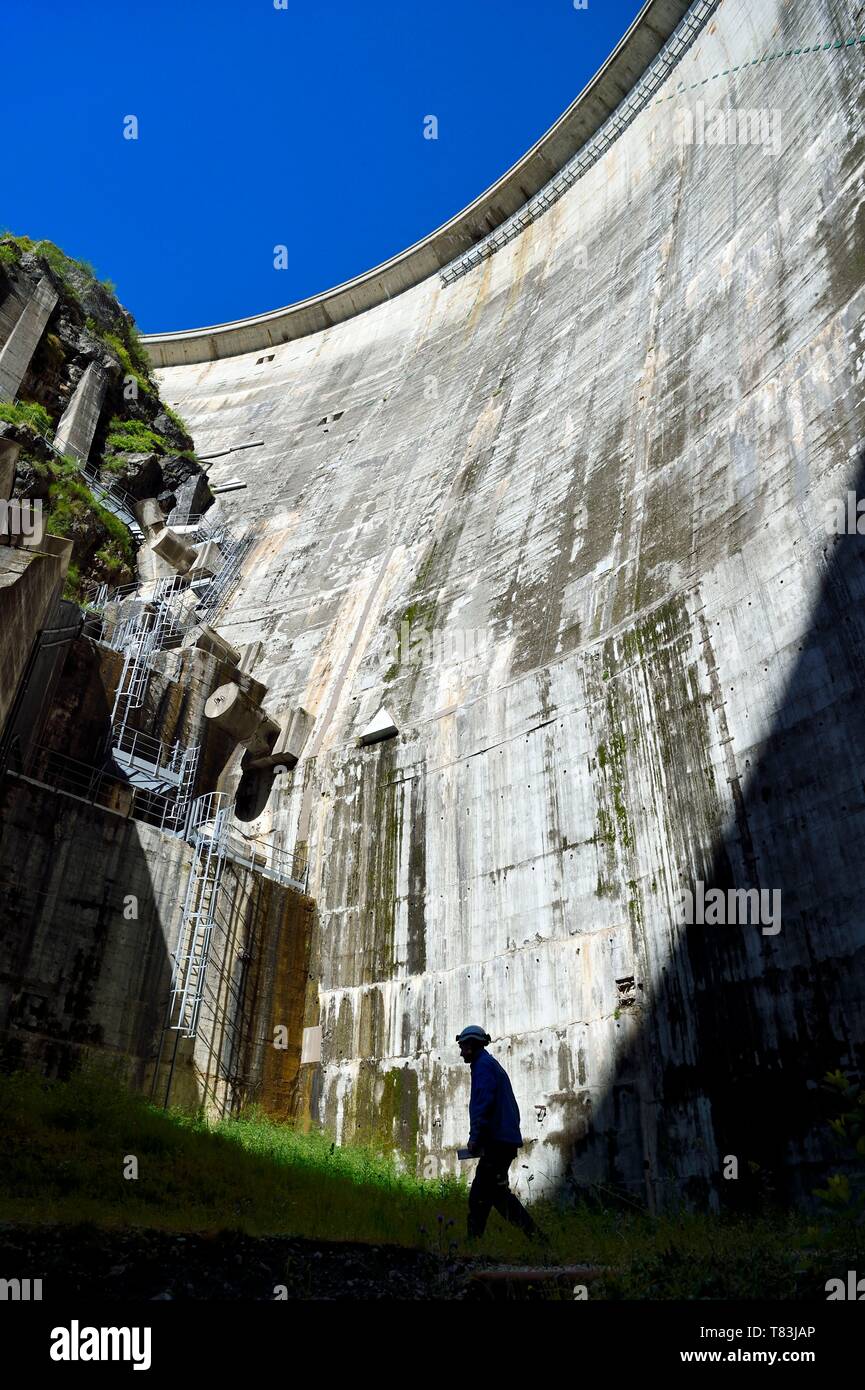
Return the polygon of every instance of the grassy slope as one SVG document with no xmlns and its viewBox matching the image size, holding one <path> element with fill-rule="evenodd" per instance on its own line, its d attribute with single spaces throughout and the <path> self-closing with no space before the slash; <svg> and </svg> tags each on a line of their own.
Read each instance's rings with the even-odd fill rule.
<svg viewBox="0 0 865 1390">
<path fill-rule="evenodd" d="M 90 1221 L 102 1227 L 139 1226 L 178 1231 L 240 1230 L 253 1235 L 295 1235 L 311 1239 L 383 1242 L 461 1255 L 465 1250 L 466 1187 L 463 1180 L 422 1181 L 398 1171 L 391 1158 L 360 1148 L 338 1147 L 322 1134 L 305 1134 L 256 1114 L 210 1126 L 199 1116 L 158 1109 L 91 1069 L 62 1084 L 23 1073 L 0 1079 L 0 1219 L 28 1224 Z M 796 1215 L 724 1220 L 696 1213 L 653 1219 L 639 1211 L 606 1210 L 586 1206 L 566 1209 L 541 1201 L 532 1210 L 553 1240 L 547 1261 L 611 1265 L 618 1273 L 606 1283 L 610 1297 L 795 1297 L 822 1288 L 823 1279 L 854 1265 L 859 1238 L 836 1227 L 819 1232 Z M 506 1260 L 537 1261 L 539 1255 L 493 1213 L 484 1242 L 470 1250 Z M 128 1154 L 138 1158 L 138 1179 L 122 1176 Z"/>
</svg>

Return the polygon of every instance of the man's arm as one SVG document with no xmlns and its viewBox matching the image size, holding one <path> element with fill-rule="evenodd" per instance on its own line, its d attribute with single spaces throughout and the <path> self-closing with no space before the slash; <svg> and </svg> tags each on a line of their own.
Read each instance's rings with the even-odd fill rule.
<svg viewBox="0 0 865 1390">
<path fill-rule="evenodd" d="M 476 1150 L 484 1143 L 491 1125 L 496 1095 L 496 1077 L 492 1067 L 478 1063 L 473 1070 L 470 1103 L 470 1125 L 469 1148 Z"/>
</svg>

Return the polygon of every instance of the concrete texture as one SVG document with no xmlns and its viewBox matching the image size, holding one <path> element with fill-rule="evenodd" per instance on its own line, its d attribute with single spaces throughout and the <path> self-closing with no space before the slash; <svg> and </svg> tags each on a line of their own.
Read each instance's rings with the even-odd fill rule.
<svg viewBox="0 0 865 1390">
<path fill-rule="evenodd" d="M 14 326 L 0 348 L 0 400 L 9 401 L 14 400 L 52 311 L 57 303 L 58 295 L 47 276 L 43 276 L 17 318 Z"/>
<path fill-rule="evenodd" d="M 55 537 L 44 537 L 50 548 L 27 550 L 0 545 L 0 737 L 4 733 L 7 720 L 36 639 L 47 620 L 59 595 L 69 561 L 70 543 Z"/>
<path fill-rule="evenodd" d="M 5 293 L 0 293 L 0 343 L 5 343 L 19 318 L 22 310 L 26 303 L 26 297 L 21 294 L 13 283 L 7 281 L 8 288 Z"/>
<path fill-rule="evenodd" d="M 54 441 L 58 452 L 71 454 L 82 462 L 87 462 L 107 389 L 108 382 L 106 373 L 98 363 L 90 363 L 79 380 L 71 399 L 58 425 Z"/>
<path fill-rule="evenodd" d="M 466 1136 L 469 1078 L 453 1039 L 466 1022 L 482 1021 L 513 1081 L 523 1118 L 522 1179 L 539 1189 L 602 1181 L 658 1204 L 684 1191 L 697 1199 L 735 1204 L 756 1170 L 784 1188 L 809 1189 L 830 1149 L 816 1084 L 827 1068 L 862 1066 L 864 915 L 857 883 L 865 846 L 862 786 L 865 560 L 861 536 L 826 536 L 825 504 L 864 483 L 863 46 L 822 48 L 853 36 L 853 7 L 838 0 L 725 0 L 662 92 L 604 157 L 546 214 L 476 270 L 444 288 L 438 275 L 317 335 L 274 345 L 272 363 L 256 367 L 257 327 L 207 347 L 251 352 L 160 371 L 160 389 L 191 425 L 199 451 L 216 454 L 254 437 L 265 445 L 213 460 L 212 481 L 239 475 L 248 488 L 220 499 L 226 514 L 256 538 L 219 631 L 237 648 L 256 640 L 273 718 L 300 704 L 315 721 L 296 771 L 278 777 L 250 829 L 306 843 L 318 918 L 303 1025 L 322 1028 L 320 1062 L 301 1067 L 309 1116 L 341 1138 L 381 1139 L 426 1173 L 452 1169 Z M 696 883 L 782 892 L 783 926 L 682 924 L 681 895 Z M 710 108 L 763 111 L 780 139 L 763 145 L 682 144 L 676 112 L 701 100 Z M 357 738 L 383 706 L 400 735 L 366 749 Z M 721 1179 L 726 1154 L 739 1157 L 742 1182 Z"/>
<path fill-rule="evenodd" d="M 12 498 L 18 457 L 20 450 L 20 445 L 12 440 L 0 437 L 0 501 L 6 501 Z"/>
</svg>

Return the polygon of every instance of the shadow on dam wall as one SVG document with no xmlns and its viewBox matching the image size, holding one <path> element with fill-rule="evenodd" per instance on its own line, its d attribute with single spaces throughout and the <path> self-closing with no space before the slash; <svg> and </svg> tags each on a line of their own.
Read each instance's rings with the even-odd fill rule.
<svg viewBox="0 0 865 1390">
<path fill-rule="evenodd" d="M 636 1027 L 617 1057 L 613 1082 L 596 1105 L 588 1132 L 571 1140 L 571 1162 L 564 1186 L 580 1186 L 581 1159 L 605 1145 L 608 1171 L 627 1185 L 617 1152 L 627 1130 L 640 1136 L 648 1200 L 662 1206 L 678 1196 L 701 1205 L 719 1200 L 724 1209 L 755 1207 L 769 1200 L 806 1198 L 840 1155 L 826 1121 L 837 1113 L 821 1085 L 827 1070 L 860 1073 L 863 1065 L 863 986 L 865 958 L 865 535 L 820 536 L 814 543 L 822 574 L 817 600 L 769 733 L 748 761 L 726 767 L 736 816 L 705 862 L 688 865 L 692 882 L 680 888 L 766 890 L 770 916 L 773 891 L 780 893 L 780 929 L 764 924 L 681 926 L 678 946 L 646 1001 L 636 1007 Z M 865 497 L 865 456 L 861 457 L 854 489 L 856 498 Z M 738 1180 L 724 1180 L 726 1156 L 738 1158 Z M 670 1175 L 689 1169 L 705 1175 L 681 1181 Z M 687 1161 L 696 1141 L 703 1155 Z"/>
</svg>

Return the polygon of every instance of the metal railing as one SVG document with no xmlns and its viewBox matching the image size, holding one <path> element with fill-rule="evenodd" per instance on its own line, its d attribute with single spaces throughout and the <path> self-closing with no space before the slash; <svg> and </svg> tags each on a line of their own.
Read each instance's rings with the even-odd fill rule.
<svg viewBox="0 0 865 1390">
<path fill-rule="evenodd" d="M 264 839 L 248 836 L 236 825 L 231 825 L 226 847 L 227 856 L 238 866 L 253 870 L 281 884 L 305 893 L 308 885 L 308 870 L 304 853 L 298 850 L 290 851 L 277 844 L 273 838 Z"/>
<path fill-rule="evenodd" d="M 188 591 L 189 586 L 185 576 L 174 575 L 143 585 L 132 586 L 132 590 L 118 599 L 119 589 L 102 601 L 102 613 L 109 603 L 120 602 L 123 606 L 105 645 L 117 651 L 126 651 L 133 647 L 140 649 L 146 644 L 148 654 L 157 650 L 168 649 L 179 644 L 191 626 L 200 620 L 196 618 L 194 608 L 179 609 L 176 601 L 179 595 Z"/>
<path fill-rule="evenodd" d="M 70 449 L 64 452 L 57 448 L 56 444 L 44 434 L 34 431 L 39 439 L 62 461 L 73 459 L 91 491 L 103 505 L 124 523 L 139 543 L 144 539 L 143 532 L 135 514 L 136 499 L 115 484 L 107 484 L 101 480 L 97 470 L 74 450 Z M 16 397 L 15 404 L 22 404 L 21 399 Z"/>
<path fill-rule="evenodd" d="M 174 636 L 179 640 L 192 627 L 203 622 L 211 622 L 223 607 L 238 583 L 243 560 L 252 545 L 252 536 L 236 537 L 226 523 L 210 520 L 202 515 L 191 517 L 187 523 L 177 523 L 185 529 L 185 538 L 195 545 L 211 541 L 218 545 L 222 560 L 220 568 L 213 577 L 196 582 L 193 592 L 200 593 L 197 604 L 182 617 L 176 617 Z M 91 609 L 103 612 L 108 605 L 137 595 L 147 588 L 147 584 L 133 583 L 111 589 L 104 585 L 91 585 L 84 593 Z M 155 590 L 151 598 L 140 597 L 142 603 L 167 601 L 172 594 L 192 587 L 188 575 L 174 575 L 157 582 L 167 587 Z M 119 635 L 108 643 L 116 650 L 122 649 L 126 638 Z M 171 526 L 172 513 L 165 524 Z"/>
<path fill-rule="evenodd" d="M 441 283 L 448 286 L 509 242 L 552 205 L 600 159 L 648 104 L 692 44 L 717 6 L 720 0 L 695 0 L 667 42 L 630 92 L 616 108 L 600 128 L 557 174 L 507 220 L 441 271 Z"/>
<path fill-rule="evenodd" d="M 223 608 L 239 582 L 242 562 L 252 544 L 252 536 L 246 536 L 240 539 L 221 543 L 223 565 L 204 591 L 197 610 L 197 621 L 202 622 L 213 623 Z"/>
<path fill-rule="evenodd" d="M 105 769 L 86 764 L 42 745 L 34 745 L 22 761 L 10 758 L 7 769 L 12 776 L 19 776 L 59 793 L 129 818 L 138 820 L 173 833 L 180 833 L 183 828 L 186 811 L 176 800 L 158 792 L 135 786 Z"/>
<path fill-rule="evenodd" d="M 189 807 L 184 833 L 194 852 L 173 958 L 168 1027 L 189 1039 L 196 1036 L 218 908 L 220 889 L 226 862 L 250 869 L 300 891 L 306 891 L 306 875 L 297 852 L 289 855 L 274 844 L 251 839 L 232 824 L 233 808 L 231 799 L 226 792 L 211 792 L 195 799 Z"/>
<path fill-rule="evenodd" d="M 193 845 L 194 852 L 173 959 L 168 1027 L 189 1039 L 196 1036 L 213 931 L 216 919 L 217 901 L 226 858 L 226 849 L 232 804 L 225 793 L 214 792 L 196 799 L 190 808 L 187 824 L 187 837 Z"/>
<path fill-rule="evenodd" d="M 114 760 L 131 772 L 137 770 L 157 782 L 176 788 L 179 792 L 186 789 L 187 795 L 177 799 L 187 800 L 191 773 L 198 763 L 198 745 L 185 746 L 178 742 L 170 744 L 128 726 L 113 733 L 111 749 Z"/>
<path fill-rule="evenodd" d="M 287 851 L 272 840 L 253 839 L 232 824 L 233 806 L 228 793 L 212 791 L 190 802 L 188 795 L 199 750 L 197 745 L 187 749 L 163 747 L 169 755 L 162 769 L 173 767 L 177 795 L 136 785 L 107 768 L 84 763 L 39 743 L 31 747 L 23 759 L 10 752 L 4 771 L 78 800 L 154 826 L 166 832 L 179 835 L 193 845 L 214 839 L 227 861 L 304 893 L 308 885 L 308 871 L 302 851 Z M 130 739 L 129 748 L 148 748 L 147 735 Z"/>
<path fill-rule="evenodd" d="M 116 485 L 103 482 L 96 469 L 85 461 L 79 461 L 79 470 L 96 498 L 114 515 L 124 523 L 139 543 L 144 540 L 144 533 L 136 517 L 135 508 L 137 500 Z"/>
</svg>

